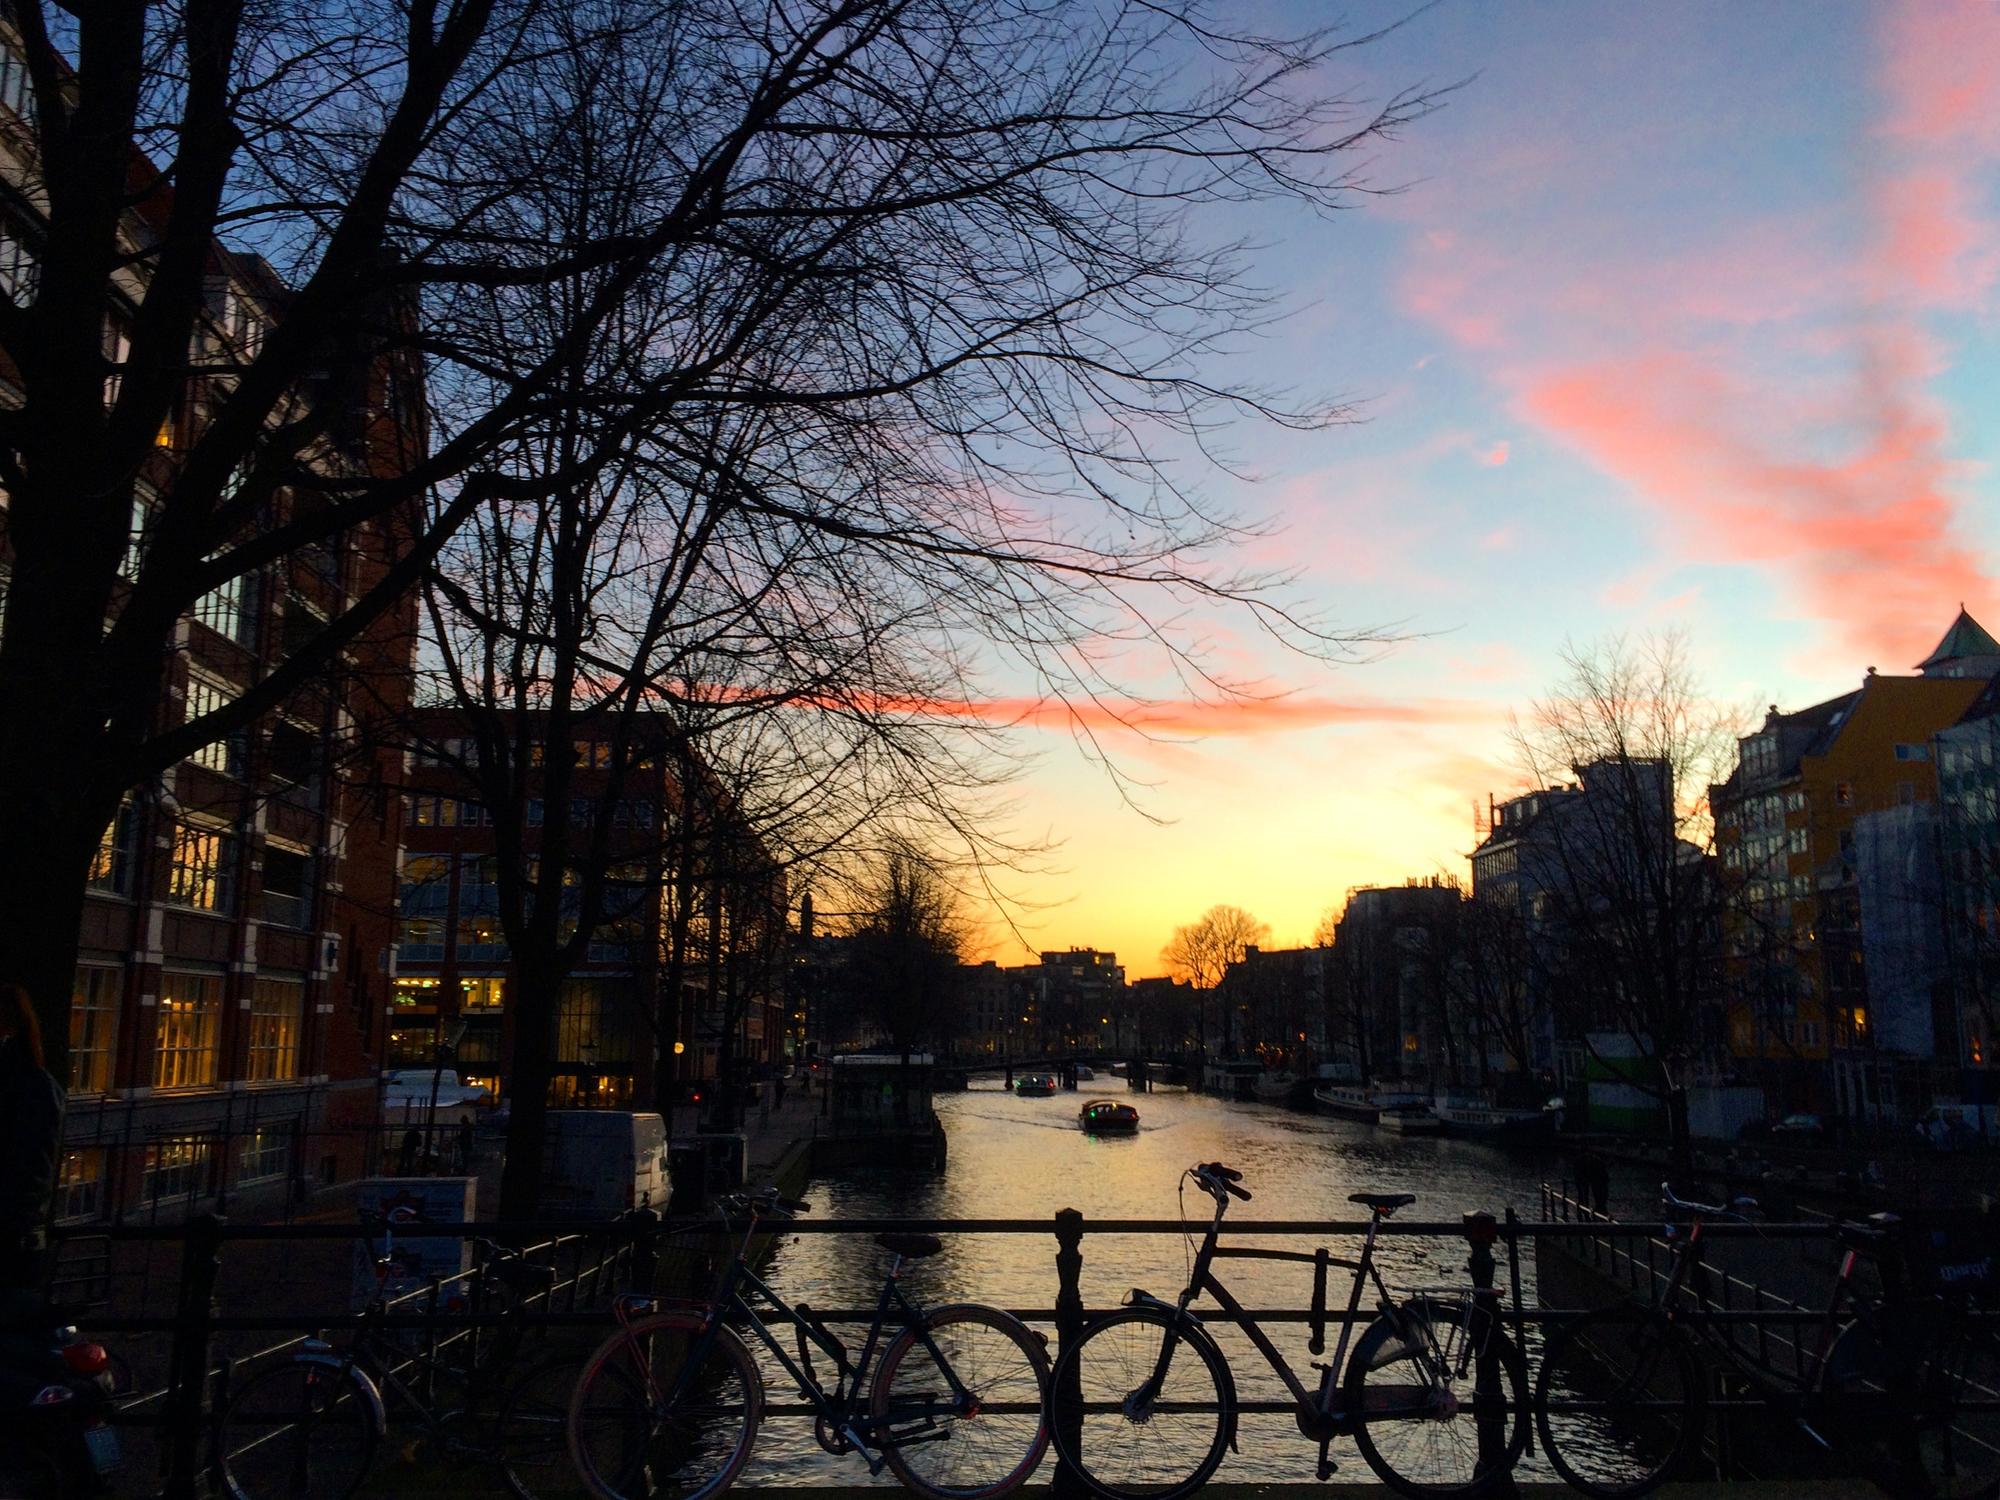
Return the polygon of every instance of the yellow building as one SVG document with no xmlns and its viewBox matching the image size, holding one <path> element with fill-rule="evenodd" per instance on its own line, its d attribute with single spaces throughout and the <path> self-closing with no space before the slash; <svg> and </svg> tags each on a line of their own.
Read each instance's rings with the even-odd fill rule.
<svg viewBox="0 0 2000 1500">
<path fill-rule="evenodd" d="M 2000 665 L 2000 646 L 1963 612 L 1915 677 L 1869 673 L 1855 691 L 1790 714 L 1773 707 L 1760 730 L 1740 740 L 1738 762 L 1729 780 L 1711 790 L 1724 878 L 1734 895 L 1722 922 L 1731 1055 L 1757 1063 L 1780 1108 L 1829 1107 L 1880 1115 L 1895 1092 L 1892 1070 L 1874 1060 L 1862 916 L 1864 887 L 1856 854 L 1856 820 L 1893 809 L 1933 804 L 1938 793 L 1931 738 L 1960 719 Z"/>
</svg>

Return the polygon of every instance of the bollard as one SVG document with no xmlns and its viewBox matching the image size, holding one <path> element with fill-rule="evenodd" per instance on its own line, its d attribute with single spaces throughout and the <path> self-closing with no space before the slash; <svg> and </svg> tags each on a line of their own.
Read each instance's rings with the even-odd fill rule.
<svg viewBox="0 0 2000 1500">
<path fill-rule="evenodd" d="M 1081 1245 L 1085 1216 L 1074 1208 L 1065 1208 L 1054 1215 L 1057 1250 L 1058 1296 L 1055 1304 L 1059 1354 L 1067 1350 L 1083 1332 L 1084 1306 L 1080 1291 Z M 1080 1386 L 1074 1367 L 1066 1373 L 1065 1388 L 1050 1392 L 1058 1412 L 1068 1412 L 1057 1419 L 1071 1425 L 1066 1430 L 1074 1446 L 1081 1433 Z M 1053 1494 L 1060 1497 L 1083 1497 L 1091 1493 L 1081 1475 L 1061 1458 L 1058 1449 L 1058 1463 L 1052 1486 Z"/>
<path fill-rule="evenodd" d="M 201 1439 L 205 1428 L 204 1399 L 208 1372 L 211 1310 L 219 1269 L 222 1217 L 205 1213 L 189 1221 L 183 1251 L 170 1359 L 169 1386 L 166 1398 L 168 1443 L 163 1500 L 195 1500 L 199 1492 Z"/>
<path fill-rule="evenodd" d="M 1477 1437 L 1482 1472 L 1496 1474 L 1494 1485 L 1483 1493 L 1501 1498 L 1519 1494 L 1511 1475 L 1502 1472 L 1507 1459 L 1508 1396 L 1493 1335 L 1501 1326 L 1501 1310 L 1494 1284 L 1497 1266 L 1492 1248 L 1498 1237 L 1498 1224 L 1493 1214 L 1477 1210 L 1462 1215 L 1463 1231 L 1470 1250 L 1467 1266 L 1483 1316 L 1474 1322 L 1483 1331 L 1475 1362 L 1475 1394 Z"/>
</svg>

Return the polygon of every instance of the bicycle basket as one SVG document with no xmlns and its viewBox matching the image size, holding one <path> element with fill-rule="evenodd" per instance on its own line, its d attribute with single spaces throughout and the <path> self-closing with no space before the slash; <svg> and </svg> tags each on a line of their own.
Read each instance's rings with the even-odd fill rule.
<svg viewBox="0 0 2000 1500">
<path fill-rule="evenodd" d="M 1989 1215 L 1914 1215 L 1904 1221 L 1904 1247 L 1911 1290 L 1919 1294 L 1988 1299 L 2000 1293 L 2000 1221 Z"/>
</svg>

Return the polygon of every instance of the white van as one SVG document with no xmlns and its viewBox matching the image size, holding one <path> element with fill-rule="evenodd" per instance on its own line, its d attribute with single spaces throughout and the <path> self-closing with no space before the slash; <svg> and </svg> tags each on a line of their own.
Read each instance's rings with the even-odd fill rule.
<svg viewBox="0 0 2000 1500">
<path fill-rule="evenodd" d="M 553 1217 L 610 1218 L 633 1208 L 650 1208 L 664 1215 L 671 1192 L 665 1123 L 659 1113 L 604 1110 L 549 1110 L 546 1119 L 543 1209 Z"/>
</svg>

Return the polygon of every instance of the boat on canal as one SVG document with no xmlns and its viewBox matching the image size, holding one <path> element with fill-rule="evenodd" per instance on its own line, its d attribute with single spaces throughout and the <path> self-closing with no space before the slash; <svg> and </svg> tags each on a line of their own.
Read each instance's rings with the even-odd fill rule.
<svg viewBox="0 0 2000 1500">
<path fill-rule="evenodd" d="M 1253 1097 L 1260 1102 L 1282 1104 L 1289 1103 L 1300 1088 L 1301 1081 L 1296 1074 L 1289 1071 L 1279 1070 L 1261 1074 L 1251 1082 L 1251 1090 Z"/>
<path fill-rule="evenodd" d="M 1536 1108 L 1502 1107 L 1476 1097 L 1440 1096 L 1432 1104 L 1433 1112 L 1447 1135 L 1498 1142 L 1524 1142 L 1545 1140 L 1554 1134 L 1560 1122 L 1561 1110 L 1547 1107 Z"/>
<path fill-rule="evenodd" d="M 1017 1096 L 1025 1098 L 1053 1096 L 1057 1091 L 1058 1086 L 1056 1078 L 1052 1074 L 1040 1073 L 1030 1073 L 1022 1076 L 1016 1082 L 1014 1091 Z"/>
<path fill-rule="evenodd" d="M 1368 1085 L 1328 1082 L 1315 1089 L 1313 1096 L 1318 1105 L 1331 1114 L 1363 1123 L 1378 1124 L 1384 1112 L 1404 1110 L 1411 1106 L 1422 1106 L 1427 1112 L 1430 1102 L 1428 1094 L 1415 1088 L 1383 1083 Z"/>
<path fill-rule="evenodd" d="M 1382 1108 L 1376 1121 L 1377 1128 L 1388 1132 L 1408 1135 L 1441 1133 L 1443 1126 L 1439 1118 L 1426 1102 L 1408 1101 Z"/>
<path fill-rule="evenodd" d="M 1121 1101 L 1102 1098 L 1086 1100 L 1079 1113 L 1078 1122 L 1080 1129 L 1092 1134 L 1135 1134 L 1139 1127 L 1139 1114 L 1135 1107 Z"/>
</svg>

